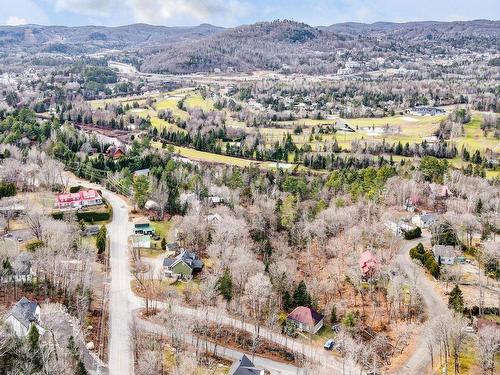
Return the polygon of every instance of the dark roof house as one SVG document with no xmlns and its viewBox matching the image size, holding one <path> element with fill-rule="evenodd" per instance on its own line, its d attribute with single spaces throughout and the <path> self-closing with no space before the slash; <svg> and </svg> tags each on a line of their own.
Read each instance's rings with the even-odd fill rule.
<svg viewBox="0 0 500 375">
<path fill-rule="evenodd" d="M 29 301 L 26 297 L 22 297 L 13 307 L 10 312 L 6 320 L 6 321 L 12 328 L 16 334 L 20 337 L 26 337 L 32 325 L 35 325 L 39 331 L 40 334 L 43 334 L 44 330 L 40 326 L 40 307 L 36 301 Z"/>
<path fill-rule="evenodd" d="M 165 274 L 170 277 L 174 276 L 179 277 L 185 279 L 191 279 L 193 272 L 199 272 L 203 269 L 204 265 L 203 261 L 200 260 L 197 255 L 193 252 L 183 250 L 181 253 L 174 258 L 165 258 L 163 262 L 163 266 Z"/>
<path fill-rule="evenodd" d="M 264 375 L 264 370 L 262 369 L 256 368 L 250 359 L 245 355 L 243 355 L 240 360 L 234 361 L 229 371 L 228 375 Z"/>
</svg>

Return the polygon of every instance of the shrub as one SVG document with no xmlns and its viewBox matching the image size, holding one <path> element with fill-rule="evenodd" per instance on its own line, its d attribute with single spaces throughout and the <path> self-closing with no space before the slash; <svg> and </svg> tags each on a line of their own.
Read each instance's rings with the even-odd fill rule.
<svg viewBox="0 0 500 375">
<path fill-rule="evenodd" d="M 415 239 L 421 237 L 421 228 L 419 227 L 414 228 L 416 229 L 405 231 L 403 231 L 403 235 L 406 240 L 410 240 Z"/>
<path fill-rule="evenodd" d="M 30 241 L 27 245 L 26 243 L 26 249 L 31 252 L 33 252 L 40 247 L 44 245 L 44 242 L 40 240 L 36 240 L 31 242 Z"/>
<path fill-rule="evenodd" d="M 15 184 L 13 183 L 4 182 L 0 182 L 0 198 L 7 197 L 15 196 L 17 192 L 17 189 Z"/>
<path fill-rule="evenodd" d="M 74 186 L 70 187 L 69 192 L 71 193 L 75 193 L 79 192 L 82 187 L 81 185 L 76 185 L 78 186 Z"/>
<path fill-rule="evenodd" d="M 436 261 L 433 256 L 430 252 L 426 252 L 422 244 L 420 243 L 415 247 L 409 250 L 409 254 L 412 259 L 418 259 L 423 266 L 430 272 L 433 277 L 437 279 L 440 275 L 440 265 Z"/>
</svg>

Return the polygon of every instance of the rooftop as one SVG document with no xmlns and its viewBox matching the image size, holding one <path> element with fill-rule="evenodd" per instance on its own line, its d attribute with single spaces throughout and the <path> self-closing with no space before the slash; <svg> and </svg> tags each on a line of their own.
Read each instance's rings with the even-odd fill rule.
<svg viewBox="0 0 500 375">
<path fill-rule="evenodd" d="M 303 306 L 297 306 L 287 317 L 287 318 L 298 322 L 304 324 L 311 326 L 314 326 L 323 319 L 323 315 L 322 315 L 311 308 Z"/>
</svg>

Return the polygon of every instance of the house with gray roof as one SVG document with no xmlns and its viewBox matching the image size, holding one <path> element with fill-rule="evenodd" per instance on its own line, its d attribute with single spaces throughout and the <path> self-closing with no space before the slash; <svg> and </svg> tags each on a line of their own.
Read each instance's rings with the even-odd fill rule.
<svg viewBox="0 0 500 375">
<path fill-rule="evenodd" d="M 264 369 L 260 369 L 256 367 L 250 359 L 245 355 L 243 355 L 240 360 L 234 361 L 229 371 L 228 375 L 264 375 Z"/>
<path fill-rule="evenodd" d="M 436 262 L 446 265 L 452 265 L 454 264 L 458 254 L 459 254 L 457 246 L 445 245 L 434 245 L 432 249 Z"/>
<path fill-rule="evenodd" d="M 203 269 L 204 263 L 198 257 L 194 252 L 184 250 L 174 258 L 165 258 L 163 262 L 164 273 L 166 277 L 175 277 L 183 279 L 188 280 L 192 278 L 193 273 L 199 272 Z"/>
<path fill-rule="evenodd" d="M 40 307 L 36 301 L 29 301 L 26 297 L 22 297 L 13 307 L 6 319 L 6 323 L 11 326 L 13 330 L 18 337 L 26 337 L 28 334 L 32 326 L 35 326 L 42 336 L 45 330 L 41 327 L 40 312 Z"/>
</svg>

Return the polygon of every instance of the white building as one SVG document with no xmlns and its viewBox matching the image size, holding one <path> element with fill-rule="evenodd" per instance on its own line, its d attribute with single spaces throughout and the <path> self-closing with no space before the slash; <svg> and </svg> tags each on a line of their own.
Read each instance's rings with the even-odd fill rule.
<svg viewBox="0 0 500 375">
<path fill-rule="evenodd" d="M 14 306 L 7 317 L 6 323 L 10 325 L 15 333 L 19 337 L 26 337 L 34 324 L 37 329 L 41 336 L 45 331 L 41 326 L 40 311 L 40 307 L 36 301 L 31 301 L 24 297 L 22 297 Z"/>
</svg>

